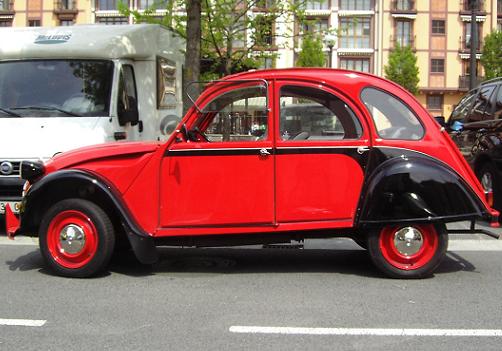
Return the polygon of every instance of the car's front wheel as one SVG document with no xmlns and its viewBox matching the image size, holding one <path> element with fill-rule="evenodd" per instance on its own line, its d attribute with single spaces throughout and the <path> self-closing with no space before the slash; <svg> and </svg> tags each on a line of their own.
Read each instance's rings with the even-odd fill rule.
<svg viewBox="0 0 502 351">
<path fill-rule="evenodd" d="M 103 270 L 108 264 L 114 249 L 115 238 L 113 225 L 108 215 L 98 206 L 92 202 L 82 199 L 67 199 L 54 204 L 43 217 L 40 228 L 39 238 L 41 253 L 48 266 L 59 275 L 78 278 L 89 277 Z"/>
<path fill-rule="evenodd" d="M 409 225 L 389 225 L 377 230 L 371 231 L 368 237 L 368 250 L 371 258 L 375 265 L 384 273 L 390 277 L 395 278 L 421 278 L 430 276 L 439 265 L 446 254 L 448 243 L 448 234 L 444 225 L 424 224 L 411 224 Z"/>
</svg>

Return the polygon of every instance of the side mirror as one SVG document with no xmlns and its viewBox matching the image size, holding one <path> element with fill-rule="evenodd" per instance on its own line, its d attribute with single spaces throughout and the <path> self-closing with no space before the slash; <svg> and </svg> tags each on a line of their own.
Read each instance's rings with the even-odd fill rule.
<svg viewBox="0 0 502 351">
<path fill-rule="evenodd" d="M 438 124 L 442 127 L 447 127 L 446 121 L 444 116 L 435 116 L 434 118 Z"/>
<path fill-rule="evenodd" d="M 127 97 L 128 101 L 128 107 L 126 108 L 123 104 L 119 103 L 117 110 L 119 125 L 123 126 L 129 123 L 133 126 L 137 125 L 139 122 L 139 114 L 136 100 L 132 97 Z"/>
</svg>

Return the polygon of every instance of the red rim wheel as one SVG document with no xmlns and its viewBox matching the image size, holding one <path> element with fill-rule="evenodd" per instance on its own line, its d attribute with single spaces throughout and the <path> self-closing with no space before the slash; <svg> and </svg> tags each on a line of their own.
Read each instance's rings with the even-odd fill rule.
<svg viewBox="0 0 502 351">
<path fill-rule="evenodd" d="M 47 244 L 50 254 L 57 263 L 66 268 L 72 269 L 81 268 L 90 262 L 96 253 L 98 245 L 98 237 L 96 228 L 88 216 L 81 212 L 76 210 L 67 210 L 56 215 L 49 224 L 47 235 Z"/>
<path fill-rule="evenodd" d="M 379 238 L 379 248 L 384 259 L 390 264 L 398 269 L 406 271 L 420 269 L 429 263 L 437 253 L 439 244 L 438 234 L 433 224 L 427 224 L 426 225 L 400 226 L 387 226 L 381 230 Z"/>
</svg>

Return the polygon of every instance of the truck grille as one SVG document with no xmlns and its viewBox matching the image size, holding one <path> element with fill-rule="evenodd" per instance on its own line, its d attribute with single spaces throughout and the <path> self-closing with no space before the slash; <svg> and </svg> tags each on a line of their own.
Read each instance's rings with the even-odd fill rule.
<svg viewBox="0 0 502 351">
<path fill-rule="evenodd" d="M 0 176 L 19 176 L 20 174 L 20 161 L 19 161 L 0 160 Z"/>
</svg>

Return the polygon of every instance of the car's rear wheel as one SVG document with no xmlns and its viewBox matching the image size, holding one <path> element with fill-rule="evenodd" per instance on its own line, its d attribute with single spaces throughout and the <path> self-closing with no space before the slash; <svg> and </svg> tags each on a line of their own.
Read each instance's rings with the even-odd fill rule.
<svg viewBox="0 0 502 351">
<path fill-rule="evenodd" d="M 375 265 L 384 273 L 390 277 L 395 278 L 423 278 L 431 275 L 441 262 L 446 253 L 448 242 L 448 235 L 444 225 L 424 224 L 413 224 L 409 225 L 389 225 L 371 232 L 368 238 L 368 250 L 371 258 Z"/>
<path fill-rule="evenodd" d="M 91 276 L 103 270 L 108 264 L 114 249 L 115 239 L 113 225 L 108 215 L 97 205 L 87 200 L 81 199 L 65 199 L 52 206 L 43 217 L 40 228 L 40 247 L 42 255 L 48 266 L 59 275 L 79 278 Z"/>
</svg>

